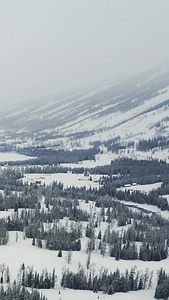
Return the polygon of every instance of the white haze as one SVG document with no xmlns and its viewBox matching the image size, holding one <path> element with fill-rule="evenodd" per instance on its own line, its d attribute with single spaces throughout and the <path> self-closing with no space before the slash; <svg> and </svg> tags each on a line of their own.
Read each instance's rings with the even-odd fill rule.
<svg viewBox="0 0 169 300">
<path fill-rule="evenodd" d="M 39 98 L 53 94 L 73 92 L 98 83 L 127 77 L 168 61 L 169 45 L 169 0 L 145 0 L 83 0 L 40 0 L 18 1 L 4 0 L 0 2 L 0 80 L 1 84 L 0 93 L 0 111 L 13 104 L 31 99 Z"/>
</svg>

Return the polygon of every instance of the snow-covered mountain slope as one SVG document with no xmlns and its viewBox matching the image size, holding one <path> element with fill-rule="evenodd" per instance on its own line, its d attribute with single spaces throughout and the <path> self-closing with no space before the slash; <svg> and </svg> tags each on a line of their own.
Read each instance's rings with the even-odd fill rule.
<svg viewBox="0 0 169 300">
<path fill-rule="evenodd" d="M 4 131 L 6 137 L 25 144 L 34 141 L 34 144 L 57 144 L 61 147 L 77 147 L 77 145 L 84 148 L 88 148 L 93 141 L 104 141 L 112 139 L 119 136 L 124 143 L 162 136 L 167 136 L 169 132 L 169 64 L 166 64 L 129 79 L 100 86 L 85 93 L 81 93 L 64 98 L 57 98 L 44 99 L 40 101 L 34 101 L 15 106 L 1 113 L 0 117 L 1 137 L 4 137 Z"/>
</svg>

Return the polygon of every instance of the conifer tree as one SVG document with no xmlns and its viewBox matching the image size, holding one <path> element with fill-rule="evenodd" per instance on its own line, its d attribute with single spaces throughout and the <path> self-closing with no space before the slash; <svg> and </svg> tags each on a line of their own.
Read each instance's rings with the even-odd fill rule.
<svg viewBox="0 0 169 300">
<path fill-rule="evenodd" d="M 62 257 L 62 252 L 60 248 L 58 252 L 58 257 Z"/>
</svg>

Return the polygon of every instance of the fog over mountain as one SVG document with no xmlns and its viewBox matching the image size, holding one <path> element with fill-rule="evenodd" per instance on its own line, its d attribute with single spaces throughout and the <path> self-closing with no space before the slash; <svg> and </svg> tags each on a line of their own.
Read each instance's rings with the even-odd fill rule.
<svg viewBox="0 0 169 300">
<path fill-rule="evenodd" d="M 0 47 L 1 51 L 0 60 L 0 78 L 1 82 L 0 97 L 0 111 L 14 104 L 30 100 L 43 98 L 50 95 L 68 95 L 86 90 L 96 85 L 100 85 L 109 81 L 116 81 L 139 73 L 168 61 L 169 45 L 168 39 L 169 29 L 168 18 L 169 4 L 167 0 L 160 1 L 156 0 L 121 1 L 99 0 L 71 1 L 67 0 L 59 1 L 52 0 L 48 1 L 43 0 L 31 1 L 13 1 L 8 0 L 0 2 Z"/>
<path fill-rule="evenodd" d="M 98 86 L 92 89 L 88 89 L 84 92 L 72 94 L 66 97 L 59 97 L 53 96 L 34 101 L 25 102 L 20 105 L 16 105 L 6 110 L 0 114 L 1 138 L 2 146 L 9 145 L 14 150 L 29 146 L 46 147 L 57 149 L 88 149 L 96 145 L 101 146 L 106 145 L 107 150 L 114 151 L 118 141 L 118 149 L 129 149 L 133 151 L 137 149 L 149 150 L 154 151 L 149 156 L 153 155 L 158 156 L 159 147 L 163 152 L 164 159 L 168 159 L 169 107 L 169 64 L 164 64 L 157 67 L 125 80 L 116 81 Z M 158 148 L 155 150 L 151 149 Z"/>
</svg>

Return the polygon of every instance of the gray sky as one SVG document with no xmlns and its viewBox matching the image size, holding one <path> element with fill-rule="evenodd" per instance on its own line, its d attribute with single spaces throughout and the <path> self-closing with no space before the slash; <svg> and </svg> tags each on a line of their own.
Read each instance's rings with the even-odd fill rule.
<svg viewBox="0 0 169 300">
<path fill-rule="evenodd" d="M 87 87 L 105 81 L 114 80 L 141 72 L 152 67 L 169 61 L 169 0 L 24 0 L 0 0 L 0 110 L 18 102 L 41 97 L 62 92 Z"/>
</svg>

